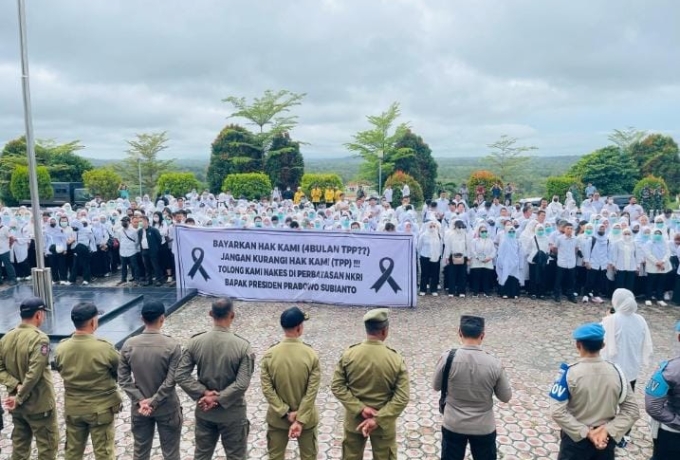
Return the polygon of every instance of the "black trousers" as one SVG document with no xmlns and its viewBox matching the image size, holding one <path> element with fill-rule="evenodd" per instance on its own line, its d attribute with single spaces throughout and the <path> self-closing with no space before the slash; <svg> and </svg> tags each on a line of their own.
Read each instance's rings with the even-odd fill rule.
<svg viewBox="0 0 680 460">
<path fill-rule="evenodd" d="M 454 265 L 450 259 L 449 263 L 446 267 L 445 270 L 447 282 L 448 293 L 454 295 L 465 294 L 466 290 L 467 276 L 467 257 L 464 264 Z"/>
<path fill-rule="evenodd" d="M 565 295 L 570 299 L 574 297 L 575 268 L 566 269 L 568 268 L 557 267 L 556 275 L 555 280 L 555 285 L 553 293 L 555 299 L 560 299 L 564 288 Z"/>
<path fill-rule="evenodd" d="M 591 269 L 586 271 L 586 285 L 584 295 L 593 294 L 591 295 L 597 296 L 606 295 L 607 291 L 607 286 L 606 269 Z"/>
<path fill-rule="evenodd" d="M 546 278 L 547 280 L 546 272 L 547 264 L 542 266 L 533 262 L 532 264 L 529 264 L 530 284 L 530 294 L 537 297 L 541 297 L 545 295 L 546 289 Z"/>
<path fill-rule="evenodd" d="M 150 283 L 152 279 L 152 276 L 155 276 L 157 282 L 164 282 L 164 277 L 162 269 L 158 252 L 152 252 L 148 250 L 142 249 L 142 257 L 145 268 L 146 281 Z"/>
<path fill-rule="evenodd" d="M 653 453 L 653 460 L 677 460 L 680 456 L 680 433 L 673 433 L 659 428 L 658 436 L 656 440 L 654 440 Z"/>
<path fill-rule="evenodd" d="M 68 274 L 66 262 L 66 254 L 62 253 L 60 254 L 56 253 L 56 249 L 55 245 L 51 245 L 49 249 L 50 253 L 49 257 L 49 261 L 51 269 L 52 279 L 54 282 L 67 281 L 68 279 Z"/>
<path fill-rule="evenodd" d="M 646 290 L 646 300 L 652 300 L 653 297 L 658 301 L 663 301 L 664 285 L 666 274 L 662 273 L 654 274 L 648 273 L 647 279 Z"/>
<path fill-rule="evenodd" d="M 475 268 L 470 270 L 470 284 L 471 290 L 473 294 L 477 295 L 481 292 L 487 295 L 491 295 L 491 289 L 492 277 L 494 273 L 493 269 L 481 268 Z"/>
<path fill-rule="evenodd" d="M 617 289 L 620 288 L 628 289 L 632 292 L 634 292 L 635 285 L 636 271 L 624 271 L 618 270 L 615 275 L 615 284 Z"/>
<path fill-rule="evenodd" d="M 578 442 L 573 441 L 569 436 L 562 432 L 558 460 L 614 460 L 616 443 L 612 438 L 604 450 L 598 450 L 588 439 L 584 439 Z"/>
<path fill-rule="evenodd" d="M 506 296 L 510 298 L 518 297 L 520 292 L 520 287 L 519 280 L 513 276 L 509 276 L 504 285 L 499 288 L 501 296 Z"/>
<path fill-rule="evenodd" d="M 137 262 L 137 253 L 132 256 L 128 257 L 120 257 L 121 261 L 121 282 L 127 282 L 128 268 L 129 267 L 131 271 L 132 279 L 137 282 L 141 281 L 139 272 L 139 268 Z"/>
<path fill-rule="evenodd" d="M 469 442 L 473 460 L 497 460 L 496 431 L 486 435 L 470 435 L 454 433 L 442 427 L 442 443 L 441 460 L 463 460 L 468 442 Z"/>
<path fill-rule="evenodd" d="M 429 257 L 421 257 L 420 258 L 421 271 L 420 288 L 420 292 L 427 292 L 427 288 L 428 284 L 431 293 L 437 292 L 437 288 L 439 283 L 439 272 L 440 264 L 439 260 L 432 262 Z"/>
<path fill-rule="evenodd" d="M 74 284 L 80 269 L 82 272 L 83 281 L 87 281 L 89 283 L 91 280 L 90 270 L 91 266 L 91 254 L 88 246 L 79 243 L 74 250 L 73 259 L 73 263 L 69 281 Z"/>
</svg>

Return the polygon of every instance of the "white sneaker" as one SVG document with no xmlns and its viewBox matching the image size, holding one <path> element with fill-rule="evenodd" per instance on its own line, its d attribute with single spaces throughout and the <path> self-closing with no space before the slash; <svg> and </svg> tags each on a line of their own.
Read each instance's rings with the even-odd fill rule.
<svg viewBox="0 0 680 460">
<path fill-rule="evenodd" d="M 89 282 L 85 281 L 84 282 L 83 280 L 82 285 L 89 285 Z"/>
<path fill-rule="evenodd" d="M 657 305 L 661 307 L 666 307 L 668 304 L 664 301 L 661 300 L 657 302 Z"/>
<path fill-rule="evenodd" d="M 464 294 L 460 294 L 459 296 L 460 298 L 464 298 L 467 296 Z"/>
<path fill-rule="evenodd" d="M 62 285 L 66 285 L 66 282 L 64 281 L 60 281 L 59 284 Z"/>
<path fill-rule="evenodd" d="M 664 295 L 664 300 L 667 301 L 671 300 L 671 294 L 668 292 L 667 291 Z"/>
<path fill-rule="evenodd" d="M 645 301 L 645 305 L 648 306 L 652 306 L 652 302 L 650 300 L 646 300 L 648 301 Z"/>
<path fill-rule="evenodd" d="M 106 277 L 110 277 L 111 275 L 111 273 L 107 273 L 103 276 Z"/>
<path fill-rule="evenodd" d="M 597 304 L 601 304 L 604 303 L 603 299 L 598 296 L 593 298 L 593 302 Z"/>
<path fill-rule="evenodd" d="M 448 294 L 449 299 L 450 298 L 454 297 L 454 295 L 452 294 Z"/>
<path fill-rule="evenodd" d="M 436 292 L 433 292 L 432 295 L 433 296 L 437 297 L 438 296 L 440 295 Z"/>
<path fill-rule="evenodd" d="M 32 280 L 32 276 L 28 276 L 23 279 L 26 281 L 30 281 Z"/>
<path fill-rule="evenodd" d="M 508 296 L 507 295 L 503 295 L 502 298 L 504 299 L 508 299 Z"/>
<path fill-rule="evenodd" d="M 425 293 L 423 292 L 419 292 L 419 296 L 425 296 Z M 650 304 L 651 306 L 651 303 Z"/>
<path fill-rule="evenodd" d="M 63 284 L 67 286 L 71 285 L 71 282 L 69 281 L 64 281 Z"/>
<path fill-rule="evenodd" d="M 589 299 L 589 297 L 587 296 L 583 296 L 582 301 L 582 303 L 588 303 Z"/>
<path fill-rule="evenodd" d="M 173 282 L 173 277 L 169 276 L 167 280 L 168 284 L 169 283 Z"/>
</svg>

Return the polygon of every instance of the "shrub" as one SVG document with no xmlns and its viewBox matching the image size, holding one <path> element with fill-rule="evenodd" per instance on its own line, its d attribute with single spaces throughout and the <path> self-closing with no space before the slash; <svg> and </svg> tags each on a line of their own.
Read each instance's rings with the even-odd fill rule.
<svg viewBox="0 0 680 460">
<path fill-rule="evenodd" d="M 300 184 L 306 196 L 310 196 L 311 189 L 314 185 L 318 185 L 323 190 L 329 187 L 336 187 L 341 190 L 343 189 L 343 184 L 341 178 L 336 174 L 307 173 L 302 176 Z"/>
<path fill-rule="evenodd" d="M 393 190 L 393 204 L 401 203 L 402 195 L 402 188 L 405 183 L 408 184 L 410 191 L 410 203 L 415 207 L 422 205 L 423 201 L 423 192 L 419 183 L 411 176 L 401 171 L 397 171 L 390 176 L 385 183 L 385 187 L 391 186 Z"/>
<path fill-rule="evenodd" d="M 491 172 L 486 170 L 479 170 L 473 172 L 470 176 L 467 183 L 469 191 L 470 201 L 473 201 L 477 199 L 476 188 L 480 184 L 484 186 L 485 190 L 484 196 L 485 200 L 490 200 L 492 196 L 491 190 L 494 184 L 497 182 L 503 186 L 502 179 Z"/>
<path fill-rule="evenodd" d="M 263 173 L 244 173 L 240 174 L 231 174 L 226 177 L 222 186 L 222 191 L 230 191 L 235 198 L 244 197 L 249 200 L 258 200 L 263 196 L 269 196 L 272 190 L 271 182 L 268 176 Z"/>
<path fill-rule="evenodd" d="M 649 213 L 653 210 L 662 210 L 668 207 L 670 200 L 668 187 L 663 179 L 653 176 L 647 176 L 636 183 L 633 194 L 637 199 L 639 204 Z"/>
<path fill-rule="evenodd" d="M 164 194 L 167 190 L 172 195 L 176 197 L 184 196 L 193 189 L 199 190 L 201 187 L 201 183 L 192 172 L 169 172 L 161 175 L 158 180 L 156 188 L 157 188 L 157 193 Z"/>
<path fill-rule="evenodd" d="M 107 167 L 85 171 L 82 175 L 83 181 L 91 196 L 99 195 L 105 200 L 114 199 L 118 197 L 118 188 L 122 181 L 121 176 L 112 169 Z"/>
<path fill-rule="evenodd" d="M 546 194 L 545 198 L 549 201 L 556 195 L 559 197 L 561 202 L 565 202 L 566 193 L 571 189 L 572 193 L 584 190 L 584 186 L 579 179 L 574 177 L 564 175 L 562 176 L 558 176 L 548 177 L 546 181 Z M 579 204 L 581 203 L 577 200 L 581 197 L 576 195 L 572 198 Z"/>
<path fill-rule="evenodd" d="M 13 196 L 17 201 L 26 200 L 30 200 L 29 171 L 27 166 L 17 166 L 12 173 L 10 181 L 10 190 Z M 38 191 L 40 200 L 48 200 L 52 198 L 53 194 L 53 189 L 51 185 L 51 179 L 48 169 L 44 166 L 37 166 Z"/>
</svg>

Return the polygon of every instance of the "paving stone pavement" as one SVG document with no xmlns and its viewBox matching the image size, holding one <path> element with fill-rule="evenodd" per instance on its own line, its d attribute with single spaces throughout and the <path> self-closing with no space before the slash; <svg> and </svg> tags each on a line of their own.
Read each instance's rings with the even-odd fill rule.
<svg viewBox="0 0 680 460">
<path fill-rule="evenodd" d="M 550 418 L 547 392 L 561 361 L 573 361 L 578 357 L 571 338 L 572 329 L 583 322 L 599 320 L 604 312 L 604 306 L 519 300 L 420 297 L 417 309 L 394 309 L 391 314 L 391 333 L 388 344 L 402 353 L 409 369 L 411 382 L 411 402 L 400 419 L 398 429 L 399 457 L 403 459 L 437 459 L 440 454 L 440 416 L 437 410 L 438 394 L 431 390 L 431 378 L 436 360 L 443 351 L 457 344 L 457 325 L 461 314 L 478 314 L 487 318 L 485 349 L 501 358 L 513 384 L 513 398 L 509 404 L 495 403 L 498 431 L 499 459 L 555 459 L 558 451 L 559 431 Z M 320 414 L 319 437 L 319 459 L 341 459 L 342 408 L 328 388 L 334 367 L 343 349 L 363 339 L 362 316 L 369 308 L 352 308 L 323 305 L 306 305 L 312 319 L 307 322 L 304 340 L 317 350 L 321 360 L 323 376 L 317 403 Z M 258 357 L 281 337 L 278 316 L 290 304 L 238 302 L 234 330 L 249 340 Z M 194 334 L 211 327 L 207 313 L 211 299 L 196 298 L 170 317 L 164 331 L 184 342 Z M 267 405 L 261 393 L 258 365 L 247 396 L 251 430 L 249 442 L 251 459 L 266 459 L 266 427 L 264 422 Z M 654 340 L 656 361 L 673 354 L 672 327 L 680 317 L 680 308 L 642 307 L 640 311 L 648 321 Z M 641 384 L 636 393 L 643 415 L 633 428 L 632 443 L 624 450 L 616 450 L 619 458 L 646 460 L 651 457 L 651 441 L 644 411 L 643 387 L 653 369 L 650 365 L 639 379 Z M 130 426 L 129 404 L 126 400 L 126 407 L 118 418 L 116 434 L 117 460 L 132 460 L 132 436 Z M 185 420 L 182 432 L 182 459 L 193 459 L 193 402 L 180 390 Z M 11 451 L 11 419 L 5 414 L 6 427 L 0 438 L 0 459 L 9 459 Z M 61 378 L 55 375 L 60 413 L 63 406 Z M 286 458 L 299 458 L 295 443 L 291 441 Z M 163 459 L 156 438 L 151 459 Z M 225 459 L 223 451 L 218 447 L 215 459 Z M 89 446 L 85 458 L 94 458 Z M 62 447 L 65 430 L 61 422 Z M 367 448 L 365 458 L 372 458 Z"/>
</svg>

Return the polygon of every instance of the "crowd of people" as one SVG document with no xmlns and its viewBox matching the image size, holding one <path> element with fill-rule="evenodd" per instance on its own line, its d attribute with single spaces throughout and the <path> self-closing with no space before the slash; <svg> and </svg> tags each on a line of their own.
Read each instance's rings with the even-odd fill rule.
<svg viewBox="0 0 680 460">
<path fill-rule="evenodd" d="M 82 460 L 89 437 L 97 460 L 115 459 L 116 419 L 122 408 L 121 389 L 130 398 L 135 460 L 149 460 L 156 428 L 164 460 L 179 460 L 183 418 L 177 386 L 195 401 L 194 459 L 210 460 L 220 439 L 228 459 L 247 459 L 250 425 L 245 395 L 255 369 L 256 357 L 249 342 L 231 329 L 236 313 L 232 299 L 222 298 L 213 301 L 209 314 L 214 324 L 211 330 L 195 335 L 182 347 L 178 341 L 162 333 L 166 313 L 164 304 L 151 298 L 140 309 L 145 331 L 127 340 L 119 353 L 110 343 L 96 337 L 99 310 L 92 302 L 80 302 L 70 310 L 75 333 L 56 347 L 53 365 L 64 381 L 65 460 Z M 587 323 L 572 332 L 580 358 L 572 364 L 563 364 L 550 392 L 552 417 L 561 429 L 559 460 L 614 460 L 616 446 L 625 447 L 626 437 L 641 414 L 634 395 L 636 372 L 651 353 L 651 341 L 645 320 L 634 312 L 637 307 L 633 294 L 625 289 L 616 289 L 612 300 L 618 312 L 605 318 L 602 323 Z M 410 381 L 407 363 L 397 351 L 385 345 L 391 327 L 388 309 L 379 308 L 363 315 L 366 339 L 343 350 L 330 383 L 331 392 L 345 408 L 342 448 L 342 460 L 361 460 L 369 438 L 374 460 L 397 459 L 397 420 L 410 402 Z M 463 460 L 468 443 L 474 460 L 494 460 L 498 457 L 493 397 L 507 403 L 512 399 L 512 387 L 500 360 L 482 350 L 486 321 L 480 316 L 462 315 L 457 333 L 461 346 L 443 352 L 434 369 L 431 388 L 440 393 L 439 411 L 443 414 L 441 460 Z M 39 330 L 49 310 L 41 298 L 24 298 L 19 307 L 21 323 L 0 340 L 0 382 L 9 392 L 2 405 L 12 414 L 12 459 L 28 459 L 34 439 L 40 460 L 57 459 L 59 434 L 55 390 L 52 378 L 49 337 Z M 319 417 L 316 400 L 322 379 L 318 353 L 301 340 L 309 314 L 294 306 L 281 313 L 282 340 L 267 350 L 260 361 L 261 390 L 267 403 L 267 447 L 270 460 L 284 460 L 289 439 L 297 440 L 302 460 L 316 460 Z M 680 356 L 662 363 L 645 388 L 645 409 L 650 417 L 655 460 L 677 460 L 680 449 Z M 680 322 L 675 326 L 676 340 L 680 340 Z"/>
<path fill-rule="evenodd" d="M 237 198 L 226 192 L 217 195 L 193 190 L 184 197 L 172 197 L 168 192 L 152 200 L 147 196 L 130 199 L 127 195 L 111 201 L 94 200 L 76 211 L 68 205 L 42 212 L 45 256 L 55 284 L 70 285 L 82 277 L 82 284 L 120 272 L 120 285 L 130 283 L 159 286 L 174 283 L 174 228 L 180 224 L 206 227 L 361 232 L 400 232 L 413 234 L 417 245 L 420 295 L 445 293 L 452 297 L 500 295 L 504 298 L 517 298 L 524 293 L 537 300 L 550 296 L 559 303 L 564 296 L 571 301 L 602 303 L 617 288 L 628 288 L 649 305 L 653 302 L 665 307 L 669 301 L 680 304 L 678 251 L 680 247 L 680 216 L 669 208 L 649 216 L 633 197 L 622 210 L 610 197 L 604 198 L 590 184 L 587 198 L 578 204 L 569 191 L 562 202 L 558 195 L 535 204 L 511 203 L 511 191 L 504 203 L 498 191 L 488 202 L 481 193 L 471 204 L 465 199 L 466 186 L 450 197 L 445 190 L 418 210 L 410 202 L 410 191 L 403 187 L 401 204 L 391 203 L 393 192 L 388 186 L 380 198 L 362 193 L 350 201 L 338 187 L 312 187 L 309 201 L 303 192 L 275 191 L 258 201 Z M 35 263 L 31 210 L 23 207 L 0 210 L 0 262 L 6 282 L 30 279 L 30 269 Z"/>
</svg>

